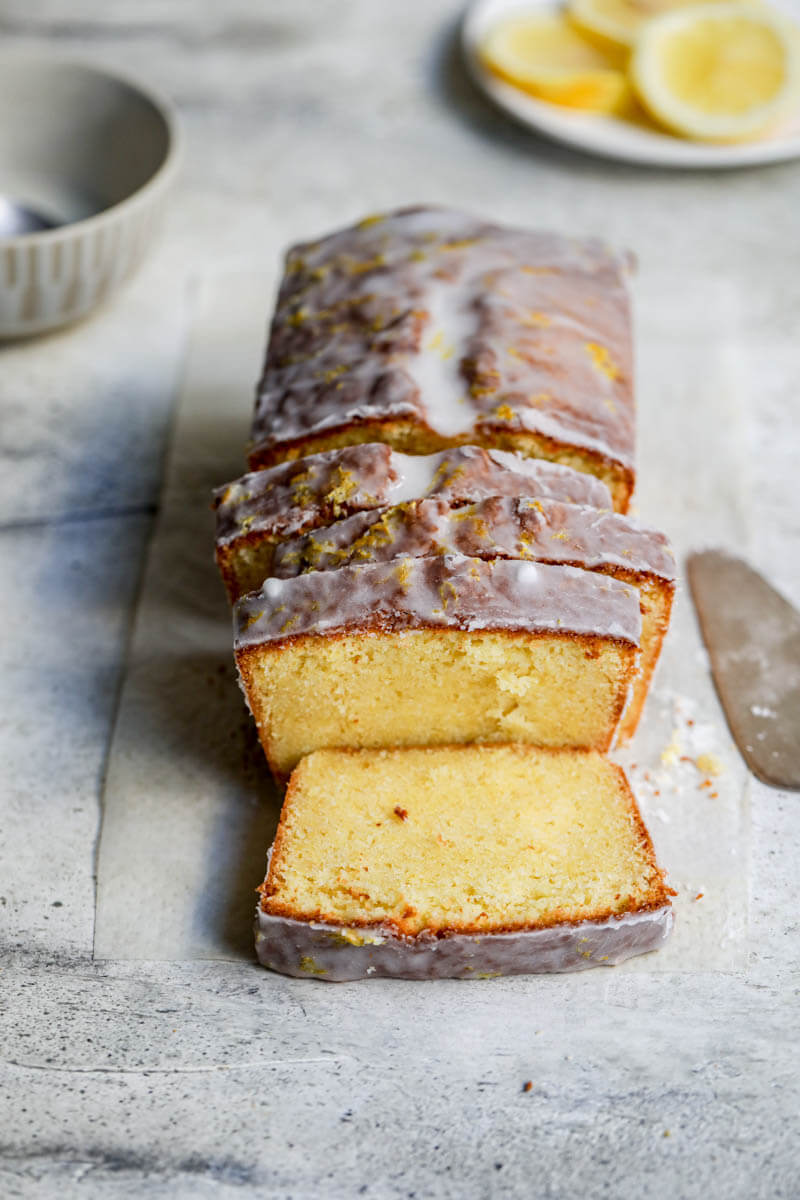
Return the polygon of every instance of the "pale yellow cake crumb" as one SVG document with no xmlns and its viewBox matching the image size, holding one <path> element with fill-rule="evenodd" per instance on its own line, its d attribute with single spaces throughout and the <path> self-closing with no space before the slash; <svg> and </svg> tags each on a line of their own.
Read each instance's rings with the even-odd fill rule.
<svg viewBox="0 0 800 1200">
<path fill-rule="evenodd" d="M 723 773 L 724 769 L 723 765 L 717 756 L 711 753 L 702 753 L 696 760 L 697 769 L 709 776 L 717 776 Z"/>
<path fill-rule="evenodd" d="M 671 741 L 661 753 L 660 757 L 663 764 L 669 766 L 676 764 L 679 760 L 682 754 L 682 746 L 680 740 L 680 732 L 677 728 L 673 730 Z"/>
</svg>

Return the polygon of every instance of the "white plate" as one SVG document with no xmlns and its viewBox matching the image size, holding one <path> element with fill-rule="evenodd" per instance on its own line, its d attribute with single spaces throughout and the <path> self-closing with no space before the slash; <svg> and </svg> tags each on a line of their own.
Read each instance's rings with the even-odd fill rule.
<svg viewBox="0 0 800 1200">
<path fill-rule="evenodd" d="M 481 89 L 504 110 L 537 132 L 573 148 L 615 159 L 647 165 L 677 168 L 727 168 L 783 161 L 800 156 L 800 113 L 770 138 L 745 144 L 720 146 L 686 141 L 665 133 L 648 130 L 612 117 L 579 113 L 532 97 L 495 76 L 484 67 L 479 58 L 478 49 L 492 25 L 510 13 L 555 8 L 551 0 L 477 0 L 466 12 L 461 31 L 463 51 L 470 73 Z"/>
</svg>

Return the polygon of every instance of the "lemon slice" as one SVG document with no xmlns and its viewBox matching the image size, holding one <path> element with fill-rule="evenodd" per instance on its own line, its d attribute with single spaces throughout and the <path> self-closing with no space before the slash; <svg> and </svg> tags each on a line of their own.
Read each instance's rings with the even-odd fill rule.
<svg viewBox="0 0 800 1200">
<path fill-rule="evenodd" d="M 641 101 L 656 120 L 681 135 L 698 140 L 725 142 L 743 141 L 763 135 L 797 100 L 800 69 L 795 31 L 783 19 L 771 10 L 736 4 L 690 7 L 653 20 L 644 27 L 631 62 L 631 78 Z"/>
<path fill-rule="evenodd" d="M 597 112 L 611 112 L 621 105 L 630 93 L 629 83 L 616 57 L 593 45 L 573 29 L 561 13 L 538 13 L 509 18 L 501 22 L 490 31 L 480 50 L 481 59 L 489 70 L 524 91 L 555 104 Z"/>
<path fill-rule="evenodd" d="M 595 43 L 610 48 L 615 48 L 619 51 L 630 51 L 646 21 L 669 12 L 697 3 L 697 0 L 569 0 L 568 15 L 572 24 Z"/>
</svg>

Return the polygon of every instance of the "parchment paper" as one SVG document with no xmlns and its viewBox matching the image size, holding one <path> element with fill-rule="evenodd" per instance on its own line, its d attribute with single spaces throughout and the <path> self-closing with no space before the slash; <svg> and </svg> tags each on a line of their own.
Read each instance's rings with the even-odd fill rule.
<svg viewBox="0 0 800 1200">
<path fill-rule="evenodd" d="M 98 863 L 95 957 L 167 960 L 252 958 L 252 914 L 280 807 L 234 677 L 229 612 L 213 562 L 212 487 L 240 474 L 274 282 L 264 276 L 225 274 L 198 280 L 195 317 L 160 511 L 143 580 L 107 772 Z M 618 968 L 639 971 L 729 970 L 744 964 L 746 952 L 748 812 L 746 772 L 732 745 L 715 697 L 688 597 L 683 587 L 642 728 L 623 756 L 662 861 L 677 892 L 675 934 L 663 951 Z M 636 286 L 638 322 L 639 478 L 636 500 L 639 516 L 667 530 L 682 561 L 687 549 L 713 543 L 746 550 L 748 501 L 742 408 L 744 367 L 738 348 L 735 298 L 720 287 L 685 296 L 682 281 L 669 288 L 662 277 Z M 724 772 L 710 780 L 692 761 L 708 750 L 719 756 Z"/>
<path fill-rule="evenodd" d="M 272 300 L 272 280 L 247 274 L 206 277 L 197 283 L 193 329 L 175 421 L 160 510 L 144 574 L 108 763 L 98 864 L 94 957 L 160 959 L 252 957 L 252 922 L 256 887 L 263 877 L 265 856 L 277 822 L 280 807 L 235 679 L 229 609 L 213 560 L 212 488 L 242 473 L 254 393 Z"/>
</svg>

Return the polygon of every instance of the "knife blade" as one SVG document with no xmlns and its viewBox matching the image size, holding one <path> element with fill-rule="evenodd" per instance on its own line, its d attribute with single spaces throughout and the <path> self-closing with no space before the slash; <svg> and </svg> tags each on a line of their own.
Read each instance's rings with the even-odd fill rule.
<svg viewBox="0 0 800 1200">
<path fill-rule="evenodd" d="M 687 562 L 690 587 L 705 645 L 710 656 L 713 679 L 732 734 L 750 770 L 765 783 L 779 788 L 800 789 L 800 613 L 761 576 L 738 557 L 722 551 L 713 550 L 691 554 Z"/>
</svg>

